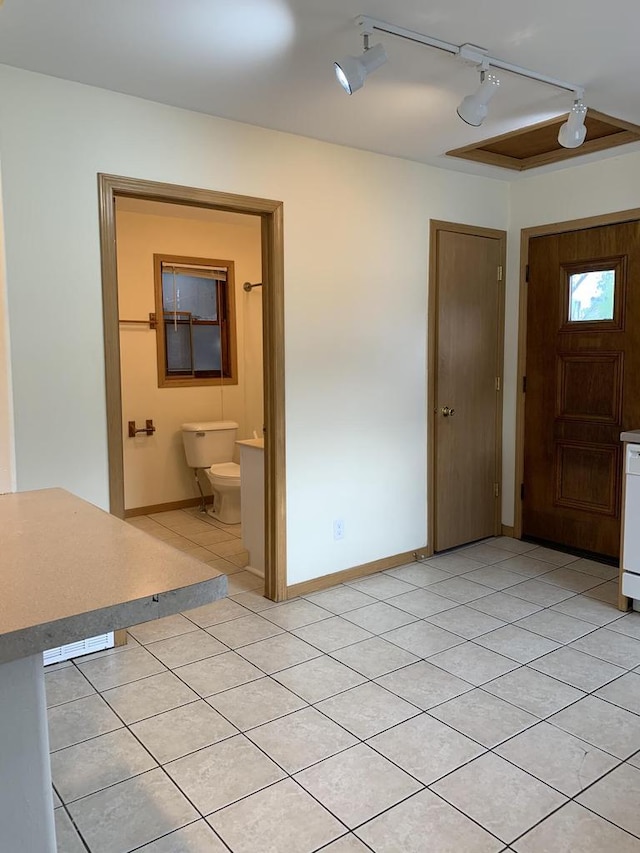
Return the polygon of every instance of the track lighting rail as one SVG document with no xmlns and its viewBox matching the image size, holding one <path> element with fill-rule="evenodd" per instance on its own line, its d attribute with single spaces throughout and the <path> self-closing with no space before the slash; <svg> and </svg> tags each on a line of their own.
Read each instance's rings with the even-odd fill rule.
<svg viewBox="0 0 640 853">
<path fill-rule="evenodd" d="M 574 93 L 574 101 L 582 100 L 584 93 L 584 86 L 549 76 L 500 59 L 487 54 L 484 49 L 468 44 L 458 45 L 428 36 L 369 16 L 361 15 L 356 18 L 356 23 L 363 35 L 370 35 L 377 31 L 396 36 L 437 49 L 458 57 L 471 64 L 476 65 L 485 70 L 489 68 L 499 69 L 505 71 Z"/>
</svg>

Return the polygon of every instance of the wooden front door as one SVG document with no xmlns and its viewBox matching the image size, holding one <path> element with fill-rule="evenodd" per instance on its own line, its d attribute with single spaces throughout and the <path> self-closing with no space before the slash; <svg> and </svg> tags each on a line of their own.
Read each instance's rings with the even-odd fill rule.
<svg viewBox="0 0 640 853">
<path fill-rule="evenodd" d="M 502 271 L 504 247 L 503 232 L 435 222 L 431 249 L 435 251 L 435 327 L 434 486 L 434 549 L 439 551 L 497 534 L 500 528 L 501 402 L 503 298 Z"/>
<path fill-rule="evenodd" d="M 523 508 L 523 535 L 614 558 L 619 555 L 622 468 L 620 431 L 640 427 L 640 222 L 630 222 L 534 238 L 529 245 Z"/>
</svg>

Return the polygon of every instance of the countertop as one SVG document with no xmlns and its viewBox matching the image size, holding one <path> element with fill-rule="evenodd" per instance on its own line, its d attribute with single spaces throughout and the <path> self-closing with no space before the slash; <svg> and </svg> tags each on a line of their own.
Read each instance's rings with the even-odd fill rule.
<svg viewBox="0 0 640 853">
<path fill-rule="evenodd" d="M 0 496 L 0 663 L 113 630 L 126 627 L 211 602 L 225 596 L 227 590 L 226 577 L 208 565 L 181 552 L 62 489 L 46 489 Z"/>
<path fill-rule="evenodd" d="M 256 438 L 252 439 L 239 440 L 235 442 L 237 445 L 259 449 L 264 449 L 264 438 Z"/>
<path fill-rule="evenodd" d="M 635 443 L 640 443 L 640 430 L 630 431 L 622 432 L 620 436 L 620 440 L 624 442 Z"/>
</svg>

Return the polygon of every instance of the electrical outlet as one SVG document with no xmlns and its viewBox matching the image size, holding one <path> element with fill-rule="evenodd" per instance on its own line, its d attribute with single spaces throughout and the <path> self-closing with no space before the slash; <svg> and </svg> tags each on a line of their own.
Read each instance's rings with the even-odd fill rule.
<svg viewBox="0 0 640 853">
<path fill-rule="evenodd" d="M 340 540 L 344 538 L 344 532 L 345 534 L 344 525 L 344 519 L 335 519 L 333 522 L 333 536 L 334 540 Z"/>
</svg>

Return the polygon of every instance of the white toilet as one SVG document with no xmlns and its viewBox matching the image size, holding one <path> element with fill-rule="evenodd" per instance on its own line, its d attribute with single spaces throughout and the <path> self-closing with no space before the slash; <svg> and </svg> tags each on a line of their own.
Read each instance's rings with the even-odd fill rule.
<svg viewBox="0 0 640 853">
<path fill-rule="evenodd" d="M 212 489 L 214 500 L 213 508 L 207 511 L 209 515 L 226 524 L 240 524 L 240 466 L 233 461 L 238 424 L 232 421 L 215 421 L 211 422 L 186 423 L 181 426 L 187 464 L 194 469 L 204 469 Z"/>
</svg>

